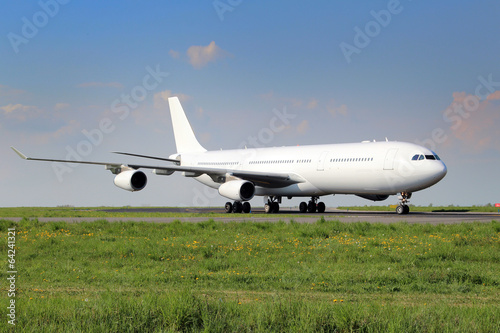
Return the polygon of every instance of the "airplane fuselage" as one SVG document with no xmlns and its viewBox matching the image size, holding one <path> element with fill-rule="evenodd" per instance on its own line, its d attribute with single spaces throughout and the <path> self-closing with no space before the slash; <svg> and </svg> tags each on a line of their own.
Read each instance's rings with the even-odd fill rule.
<svg viewBox="0 0 500 333">
<path fill-rule="evenodd" d="M 445 164 L 431 151 L 415 144 L 400 142 L 364 142 L 358 143 L 315 145 L 212 151 L 197 153 L 181 154 L 182 166 L 205 167 L 263 172 L 284 172 L 295 175 L 304 181 L 287 187 L 256 186 L 255 195 L 300 196 L 321 196 L 329 194 L 390 195 L 402 192 L 415 192 L 433 185 L 444 177 L 447 170 Z M 213 188 L 218 188 L 221 184 L 205 174 L 195 178 L 200 182 Z M 423 155 L 423 159 L 411 160 L 416 155 Z M 425 158 L 432 155 L 433 159 Z"/>
</svg>

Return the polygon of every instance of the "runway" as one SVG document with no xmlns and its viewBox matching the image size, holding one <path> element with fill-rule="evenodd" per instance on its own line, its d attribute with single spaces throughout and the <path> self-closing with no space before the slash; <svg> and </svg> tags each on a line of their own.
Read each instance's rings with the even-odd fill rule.
<svg viewBox="0 0 500 333">
<path fill-rule="evenodd" d="M 174 221 L 189 222 L 202 222 L 211 219 L 215 221 L 230 222 L 276 222 L 280 221 L 287 222 L 293 221 L 299 223 L 314 223 L 323 217 L 328 221 L 337 221 L 350 223 L 357 222 L 380 223 L 387 224 L 401 222 L 427 224 L 450 224 L 463 223 L 500 221 L 500 213 L 454 212 L 412 212 L 407 215 L 398 215 L 394 212 L 356 211 L 329 209 L 324 213 L 304 214 L 290 208 L 284 208 L 277 214 L 270 214 L 263 216 L 265 210 L 257 208 L 250 214 L 226 214 L 221 206 L 211 208 L 141 208 L 98 210 L 104 212 L 124 213 L 125 217 L 106 217 L 104 213 L 102 217 L 41 217 L 37 219 L 41 222 L 61 221 L 72 222 L 88 222 L 105 219 L 111 222 L 126 221 L 158 223 L 170 223 Z M 171 217 L 138 217 L 126 216 L 128 213 L 179 213 L 179 216 Z M 22 218 L 4 218 L 0 218 L 18 221 Z M 217 216 L 208 216 L 208 212 L 218 214 Z M 194 214 L 194 216 L 186 216 L 182 213 Z"/>
</svg>

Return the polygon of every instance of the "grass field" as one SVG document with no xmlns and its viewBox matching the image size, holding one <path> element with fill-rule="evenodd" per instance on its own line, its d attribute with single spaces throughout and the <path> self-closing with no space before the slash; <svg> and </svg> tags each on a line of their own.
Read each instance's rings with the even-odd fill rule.
<svg viewBox="0 0 500 333">
<path fill-rule="evenodd" d="M 124 222 L 110 223 L 104 220 L 90 223 L 41 223 L 34 219 L 25 219 L 18 223 L 0 219 L 2 263 L 7 267 L 7 228 L 16 228 L 16 262 L 18 273 L 16 284 L 16 328 L 27 331 L 48 332 L 86 331 L 109 332 L 180 331 L 230 332 L 235 331 L 282 332 L 500 332 L 500 226 L 499 222 L 444 225 L 343 223 L 321 219 L 315 224 L 300 224 L 290 220 L 276 223 L 236 222 L 171 223 L 167 224 Z M 8 306 L 7 288 L 2 287 L 2 309 Z M 3 314 L 0 329 L 8 332 L 7 318 Z"/>
</svg>

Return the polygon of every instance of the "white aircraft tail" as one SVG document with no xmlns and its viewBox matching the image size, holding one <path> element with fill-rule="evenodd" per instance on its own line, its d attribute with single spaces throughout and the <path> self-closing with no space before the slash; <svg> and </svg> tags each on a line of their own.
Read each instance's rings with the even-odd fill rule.
<svg viewBox="0 0 500 333">
<path fill-rule="evenodd" d="M 170 97 L 168 99 L 174 133 L 175 143 L 176 143 L 177 153 L 183 153 L 204 152 L 207 150 L 202 147 L 196 138 L 193 130 L 187 118 L 178 98 L 179 97 Z"/>
</svg>

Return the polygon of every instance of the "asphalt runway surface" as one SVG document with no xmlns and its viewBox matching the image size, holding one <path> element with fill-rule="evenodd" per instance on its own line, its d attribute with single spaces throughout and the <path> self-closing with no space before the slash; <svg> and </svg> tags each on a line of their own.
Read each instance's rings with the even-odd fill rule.
<svg viewBox="0 0 500 333">
<path fill-rule="evenodd" d="M 139 208 L 104 210 L 100 211 L 107 212 L 132 213 L 187 213 L 200 214 L 200 216 L 185 217 L 181 215 L 177 217 L 106 217 L 105 219 L 111 222 L 126 221 L 161 223 L 169 223 L 177 220 L 183 222 L 201 222 L 209 220 L 228 222 L 234 221 L 239 222 L 247 221 L 262 222 L 288 222 L 292 220 L 299 223 L 314 223 L 323 216 L 326 221 L 331 220 L 343 222 L 395 223 L 400 222 L 428 224 L 444 224 L 482 222 L 500 221 L 500 213 L 482 213 L 461 211 L 455 212 L 411 212 L 407 215 L 399 215 L 394 212 L 353 211 L 329 209 L 324 213 L 300 213 L 297 209 L 282 207 L 279 214 L 269 214 L 264 217 L 253 214 L 264 214 L 263 208 L 256 207 L 250 214 L 225 214 L 223 207 L 199 208 Z M 72 222 L 89 222 L 103 219 L 104 217 L 99 218 L 89 217 L 40 217 L 39 222 L 61 221 Z M 224 216 L 203 216 L 208 213 L 220 213 Z M 6 218 L 10 220 L 19 220 L 22 218 Z"/>
</svg>

